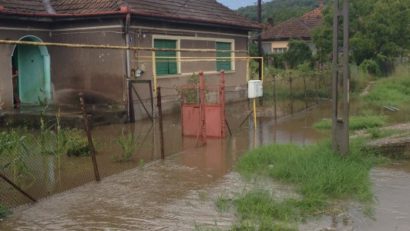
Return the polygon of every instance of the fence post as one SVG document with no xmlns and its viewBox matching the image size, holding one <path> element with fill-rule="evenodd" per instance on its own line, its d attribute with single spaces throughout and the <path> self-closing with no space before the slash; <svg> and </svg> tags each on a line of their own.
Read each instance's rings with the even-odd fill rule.
<svg viewBox="0 0 410 231">
<path fill-rule="evenodd" d="M 98 164 L 97 164 L 95 147 L 93 141 L 90 129 L 88 117 L 85 106 L 84 96 L 83 93 L 80 93 L 79 96 L 80 100 L 80 104 L 83 115 L 83 119 L 84 129 L 86 133 L 88 141 L 88 145 L 90 149 L 93 166 L 94 173 L 95 177 L 95 179 L 98 183 L 101 180 L 98 168 Z"/>
<path fill-rule="evenodd" d="M 128 94 L 128 105 L 129 115 L 128 122 L 131 123 L 135 123 L 135 113 L 134 104 L 132 88 L 133 88 L 133 84 L 132 80 L 131 80 L 127 78 Z"/>
<path fill-rule="evenodd" d="M 161 154 L 161 159 L 164 160 L 165 158 L 164 142 L 164 138 L 163 121 L 162 104 L 161 88 L 159 87 L 157 87 L 157 103 L 159 120 L 160 130 L 160 136 Z"/>
<path fill-rule="evenodd" d="M 305 110 L 309 109 L 308 108 L 307 89 L 306 79 L 306 75 L 304 73 L 303 77 L 304 87 L 304 96 L 305 106 Z"/>
<path fill-rule="evenodd" d="M 276 83 L 276 75 L 274 75 L 273 78 L 273 89 L 274 105 L 274 116 L 276 122 L 277 120 L 277 98 Z"/>
<path fill-rule="evenodd" d="M 203 72 L 201 72 L 199 78 L 200 76 L 200 86 L 199 84 L 200 92 L 200 134 L 200 138 L 203 145 L 204 143 L 205 145 L 207 136 L 206 127 L 206 113 L 205 115 L 206 106 L 205 108 L 206 102 L 205 82 L 205 77 Z"/>
<path fill-rule="evenodd" d="M 220 81 L 219 94 L 220 98 L 219 100 L 221 113 L 220 117 L 221 115 L 221 138 L 224 138 L 226 135 L 226 127 L 227 125 L 229 132 L 230 130 L 228 123 L 226 119 L 225 110 L 225 72 L 223 71 L 221 71 L 220 76 Z M 231 135 L 231 132 L 230 133 Z"/>
<path fill-rule="evenodd" d="M 292 87 L 293 80 L 291 74 L 289 77 L 290 98 L 290 112 L 292 116 L 294 112 L 294 104 L 293 100 L 294 102 L 293 95 L 293 85 Z"/>
</svg>

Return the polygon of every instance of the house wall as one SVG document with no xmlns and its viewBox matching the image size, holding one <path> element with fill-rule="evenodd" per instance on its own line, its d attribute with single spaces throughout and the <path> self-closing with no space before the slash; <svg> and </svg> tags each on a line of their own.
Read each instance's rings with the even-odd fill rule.
<svg viewBox="0 0 410 231">
<path fill-rule="evenodd" d="M 0 108 L 9 108 L 13 107 L 13 94 L 12 71 L 12 58 L 15 47 L 14 45 L 0 45 Z M 44 41 L 50 41 L 49 34 L 47 31 L 49 29 L 44 25 L 39 24 L 31 26 L 30 27 L 26 25 L 7 22 L 0 22 L 0 39 L 5 40 L 18 40 L 25 36 L 29 35 L 38 37 Z"/>
<path fill-rule="evenodd" d="M 50 49 L 53 54 L 52 59 L 54 59 L 53 68 L 53 76 L 56 102 L 62 104 L 68 104 L 77 103 L 78 99 L 77 95 L 78 91 L 84 91 L 88 96 L 89 103 L 97 104 L 117 104 L 124 105 L 126 100 L 125 90 L 125 79 L 126 71 L 125 50 L 105 49 L 76 48 L 52 47 Z M 72 24 L 68 26 L 61 25 L 57 28 L 53 28 L 51 35 L 53 42 L 62 43 L 103 45 L 124 46 L 125 42 L 121 20 L 112 20 L 105 23 L 84 23 Z"/>
<path fill-rule="evenodd" d="M 100 104 L 110 103 L 124 105 L 126 97 L 124 89 L 125 83 L 125 51 L 121 50 L 95 49 L 52 47 L 47 47 L 50 56 L 51 68 L 51 78 L 53 102 L 62 105 L 67 105 L 78 104 L 78 92 L 84 92 L 89 103 Z M 70 23 L 68 26 L 63 24 L 58 27 L 52 28 L 48 26 L 40 26 L 33 23 L 28 26 L 18 23 L 0 22 L 0 39 L 18 40 L 24 36 L 30 35 L 35 36 L 46 42 L 65 43 L 80 44 L 125 45 L 125 40 L 123 36 L 122 24 L 122 20 L 111 20 L 105 23 L 91 21 L 89 22 Z M 11 108 L 13 104 L 12 69 L 11 58 L 15 46 L 4 45 L 0 45 L 0 104 L 4 108 Z"/>
<path fill-rule="evenodd" d="M 238 58 L 247 56 L 248 44 L 248 36 L 247 32 L 230 31 L 214 29 L 200 29 L 197 27 L 185 27 L 181 28 L 175 25 L 163 24 L 156 25 L 139 23 L 135 23 L 131 28 L 134 45 L 141 47 L 153 48 L 153 40 L 157 38 L 164 39 L 177 40 L 179 49 L 215 49 L 216 42 L 228 42 L 232 43 L 233 49 L 244 51 L 238 53 L 232 54 L 233 60 L 232 65 L 233 71 L 227 71 L 225 76 L 227 93 L 226 96 L 228 102 L 243 100 L 247 98 L 246 60 Z M 179 106 L 179 99 L 178 86 L 186 85 L 193 74 L 202 71 L 205 73 L 207 84 L 210 86 L 216 86 L 219 82 L 219 74 L 216 70 L 216 52 L 206 52 L 190 51 L 188 52 L 180 52 L 177 57 L 182 57 L 178 63 L 178 74 L 163 76 L 157 76 L 158 84 L 162 89 L 165 111 L 171 111 L 176 110 Z M 131 69 L 143 69 L 145 73 L 138 79 L 145 80 L 153 80 L 152 52 L 148 51 L 133 52 Z M 146 104 L 149 105 L 149 89 L 145 85 L 141 85 L 136 88 Z M 186 57 L 208 59 L 205 61 L 187 61 L 182 59 Z M 141 109 L 138 104 L 134 107 Z M 141 110 L 140 114 L 144 114 Z"/>
<path fill-rule="evenodd" d="M 289 41 L 270 41 L 268 42 L 263 42 L 263 49 L 265 54 L 270 54 L 274 53 L 275 49 L 288 49 Z M 314 43 L 310 40 L 306 40 L 306 44 L 308 45 L 311 50 L 313 55 L 316 55 L 317 53 L 317 49 Z"/>
<path fill-rule="evenodd" d="M 281 52 L 276 51 L 275 53 L 275 49 L 288 49 L 288 47 L 289 41 L 268 41 L 270 42 L 265 42 L 263 43 L 263 47 L 265 54 L 279 53 Z"/>
<path fill-rule="evenodd" d="M 61 105 L 70 104 L 77 104 L 79 91 L 87 93 L 89 102 L 96 104 L 109 102 L 125 106 L 127 100 L 126 81 L 126 54 L 125 50 L 52 47 L 48 47 L 51 61 L 51 79 L 54 102 Z M 241 50 L 242 52 L 232 54 L 232 57 L 246 57 L 248 48 L 248 31 L 202 26 L 184 25 L 171 22 L 157 22 L 145 20 L 134 20 L 130 29 L 131 46 L 152 48 L 154 38 L 173 39 L 178 40 L 180 49 L 215 49 L 215 42 L 231 42 L 234 50 Z M 12 25 L 8 22 L 0 23 L 0 39 L 18 40 L 28 34 L 36 36 L 45 42 L 82 44 L 125 45 L 125 37 L 123 31 L 123 18 L 99 20 L 70 21 L 55 23 L 51 26 L 37 25 L 28 27 L 21 24 Z M 205 52 L 191 51 L 193 52 L 180 52 L 179 57 L 204 58 L 208 57 L 212 60 L 202 61 L 178 62 L 179 70 L 178 75 L 158 76 L 158 86 L 162 87 L 164 106 L 165 111 L 175 111 L 179 105 L 178 86 L 187 84 L 193 73 L 205 71 L 208 86 L 216 86 L 219 82 L 219 74 L 216 70 L 216 52 L 203 53 Z M 234 101 L 243 100 L 247 98 L 246 60 L 233 58 L 232 66 L 234 70 L 226 72 L 226 95 L 227 101 Z M 13 107 L 11 58 L 13 46 L 0 45 L 0 106 L 7 107 Z M 153 80 L 152 51 L 131 51 L 131 69 L 142 69 L 145 73 L 138 79 L 145 80 Z M 145 103 L 150 104 L 150 89 L 145 85 L 138 85 L 137 90 Z M 141 117 L 145 114 L 141 111 L 137 113 L 137 117 Z M 141 105 L 137 103 L 136 110 L 142 110 Z"/>
</svg>

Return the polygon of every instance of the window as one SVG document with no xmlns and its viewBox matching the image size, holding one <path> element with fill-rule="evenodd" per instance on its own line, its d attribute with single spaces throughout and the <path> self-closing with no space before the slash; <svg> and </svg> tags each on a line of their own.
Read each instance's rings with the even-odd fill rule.
<svg viewBox="0 0 410 231">
<path fill-rule="evenodd" d="M 274 54 L 282 54 L 287 52 L 287 48 L 273 48 L 272 50 Z"/>
<path fill-rule="evenodd" d="M 217 58 L 217 62 L 216 65 L 217 71 L 225 70 L 226 71 L 231 71 L 232 69 L 232 57 L 231 53 L 232 47 L 231 43 L 227 42 L 216 42 Z"/>
<path fill-rule="evenodd" d="M 158 76 L 165 75 L 169 75 L 176 74 L 178 73 L 177 62 L 177 52 L 175 51 L 156 51 L 156 73 Z M 155 39 L 154 41 L 154 48 L 161 49 L 177 49 L 177 40 Z"/>
</svg>

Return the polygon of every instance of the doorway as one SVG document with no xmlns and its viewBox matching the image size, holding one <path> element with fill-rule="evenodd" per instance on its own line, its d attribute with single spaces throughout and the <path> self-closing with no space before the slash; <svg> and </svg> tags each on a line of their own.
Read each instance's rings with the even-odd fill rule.
<svg viewBox="0 0 410 231">
<path fill-rule="evenodd" d="M 49 104 L 51 101 L 51 91 L 50 68 L 50 56 L 47 47 L 43 46 L 20 45 L 16 45 L 12 55 L 13 81 L 13 90 L 15 106 L 19 106 L 15 104 L 30 105 L 38 105 Z M 37 37 L 29 35 L 31 36 L 25 36 L 19 40 L 21 41 L 43 42 Z"/>
</svg>

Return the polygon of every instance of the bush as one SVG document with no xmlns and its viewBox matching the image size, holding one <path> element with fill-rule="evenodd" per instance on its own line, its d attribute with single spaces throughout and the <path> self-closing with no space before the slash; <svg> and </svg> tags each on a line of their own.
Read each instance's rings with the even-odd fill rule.
<svg viewBox="0 0 410 231">
<path fill-rule="evenodd" d="M 312 62 L 312 52 L 308 45 L 303 41 L 295 40 L 291 41 L 290 41 L 288 46 L 289 48 L 287 52 L 285 54 L 285 60 L 288 64 L 290 68 L 295 68 L 298 66 L 307 62 L 310 63 Z"/>
<path fill-rule="evenodd" d="M 381 75 L 381 71 L 378 63 L 375 61 L 371 59 L 365 59 L 360 65 L 360 69 L 366 73 L 377 76 Z"/>
</svg>

